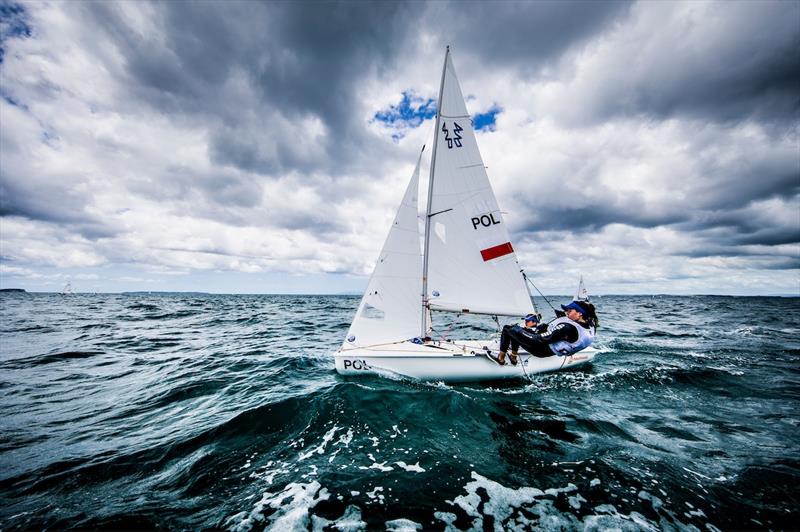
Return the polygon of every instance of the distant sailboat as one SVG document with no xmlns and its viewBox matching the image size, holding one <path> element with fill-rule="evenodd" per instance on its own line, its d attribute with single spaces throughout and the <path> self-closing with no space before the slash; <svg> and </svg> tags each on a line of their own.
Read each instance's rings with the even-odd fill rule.
<svg viewBox="0 0 800 532">
<path fill-rule="evenodd" d="M 522 377 L 530 374 L 570 368 L 592 361 L 597 351 L 591 347 L 566 357 L 556 356 L 540 358 L 520 352 L 520 364 L 500 366 L 484 357 L 487 350 L 497 351 L 498 340 L 463 340 L 431 341 L 433 312 L 465 313 L 520 317 L 534 312 L 533 303 L 477 146 L 473 125 L 461 92 L 448 47 L 445 58 L 439 96 L 430 173 L 423 250 L 420 254 L 417 207 L 420 157 L 343 345 L 335 356 L 336 371 L 346 375 L 391 373 L 425 380 L 472 381 Z"/>
<path fill-rule="evenodd" d="M 589 297 L 588 292 L 584 284 L 583 276 L 581 275 L 578 287 L 576 293 L 575 297 L 572 299 L 575 301 L 589 301 Z"/>
<path fill-rule="evenodd" d="M 73 295 L 74 293 L 73 288 L 72 290 L 71 282 L 68 282 L 64 287 L 60 293 L 63 295 Z"/>
</svg>

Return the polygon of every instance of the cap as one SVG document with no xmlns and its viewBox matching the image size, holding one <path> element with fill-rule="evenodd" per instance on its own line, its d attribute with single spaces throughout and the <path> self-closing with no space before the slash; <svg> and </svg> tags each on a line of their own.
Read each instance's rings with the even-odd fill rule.
<svg viewBox="0 0 800 532">
<path fill-rule="evenodd" d="M 562 309 L 566 311 L 570 309 L 573 309 L 579 312 L 585 316 L 589 314 L 587 310 L 577 301 L 573 301 L 566 305 L 561 305 Z"/>
<path fill-rule="evenodd" d="M 526 322 L 531 321 L 538 323 L 540 320 L 539 316 L 535 314 L 529 314 L 524 317 L 524 321 Z"/>
</svg>

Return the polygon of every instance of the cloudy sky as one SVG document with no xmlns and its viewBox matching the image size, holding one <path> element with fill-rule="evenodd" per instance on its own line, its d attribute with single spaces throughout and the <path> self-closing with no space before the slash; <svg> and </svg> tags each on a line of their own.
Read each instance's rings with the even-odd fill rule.
<svg viewBox="0 0 800 532">
<path fill-rule="evenodd" d="M 68 280 L 77 291 L 177 290 L 260 293 L 353 293 L 363 289 L 423 144 L 432 142 L 434 109 L 445 46 L 450 44 L 464 94 L 479 131 L 478 142 L 521 262 L 544 293 L 571 293 L 582 274 L 591 293 L 800 294 L 800 2 L 339 2 L 0 2 L 0 286 L 58 292 Z"/>
</svg>

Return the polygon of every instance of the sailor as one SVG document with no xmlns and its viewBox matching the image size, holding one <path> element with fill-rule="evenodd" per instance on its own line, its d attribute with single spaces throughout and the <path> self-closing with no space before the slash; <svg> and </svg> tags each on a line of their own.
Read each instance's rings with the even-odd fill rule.
<svg viewBox="0 0 800 532">
<path fill-rule="evenodd" d="M 512 364 L 516 365 L 518 361 L 517 353 L 519 346 L 519 342 L 515 339 L 521 336 L 528 336 L 542 331 L 536 330 L 540 327 L 541 315 L 537 314 L 528 314 L 523 319 L 523 326 L 517 325 L 505 325 L 501 334 L 501 345 L 499 354 L 497 358 L 491 357 L 501 365 L 505 365 L 505 356 L 509 346 L 511 347 L 511 355 L 510 359 Z"/>
<path fill-rule="evenodd" d="M 515 326 L 505 326 L 502 332 L 500 342 L 500 350 L 497 357 L 489 356 L 501 365 L 505 365 L 506 351 L 511 347 L 510 360 L 513 365 L 517 364 L 519 347 L 537 357 L 568 356 L 588 347 L 593 342 L 597 327 L 599 323 L 594 306 L 587 301 L 573 301 L 566 305 L 560 305 L 565 313 L 547 324 L 539 324 L 534 315 L 528 315 L 525 319 L 525 327 Z"/>
</svg>

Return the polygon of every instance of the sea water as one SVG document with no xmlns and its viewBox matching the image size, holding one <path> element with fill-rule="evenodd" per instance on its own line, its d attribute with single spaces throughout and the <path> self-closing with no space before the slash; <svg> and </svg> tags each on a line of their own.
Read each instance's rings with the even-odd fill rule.
<svg viewBox="0 0 800 532">
<path fill-rule="evenodd" d="M 468 530 L 586 529 L 653 530 L 782 529 L 799 527 L 800 443 L 800 300 L 795 298 L 683 297 L 595 297 L 601 321 L 597 343 L 601 352 L 590 367 L 513 382 L 457 385 L 375 377 L 341 377 L 334 372 L 333 354 L 343 340 L 358 302 L 358 297 L 233 295 L 110 295 L 0 294 L 0 527 L 4 529 L 139 528 L 262 530 Z M 497 326 L 486 318 L 437 318 L 437 337 L 491 338 Z M 552 315 L 544 300 L 536 303 Z"/>
</svg>

